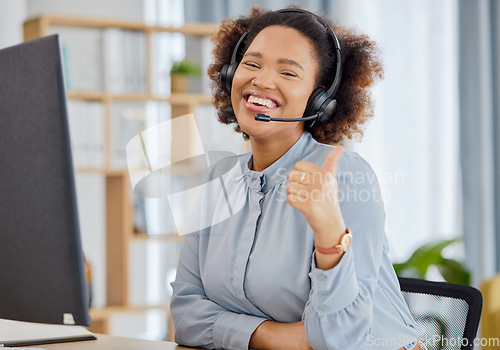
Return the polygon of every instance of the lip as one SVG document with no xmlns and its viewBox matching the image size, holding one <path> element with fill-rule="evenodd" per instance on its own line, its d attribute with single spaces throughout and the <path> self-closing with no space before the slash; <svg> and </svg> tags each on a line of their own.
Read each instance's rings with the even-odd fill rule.
<svg viewBox="0 0 500 350">
<path fill-rule="evenodd" d="M 258 91 L 252 90 L 247 90 L 249 91 L 245 91 L 242 95 L 243 101 L 243 103 L 246 109 L 252 112 L 260 113 L 264 113 L 272 111 L 274 111 L 281 106 L 281 105 L 277 99 L 272 96 Z M 247 100 L 249 96 L 254 96 L 258 98 L 268 99 L 272 101 L 278 105 L 274 108 L 270 108 L 265 106 L 259 106 L 248 102 Z"/>
</svg>

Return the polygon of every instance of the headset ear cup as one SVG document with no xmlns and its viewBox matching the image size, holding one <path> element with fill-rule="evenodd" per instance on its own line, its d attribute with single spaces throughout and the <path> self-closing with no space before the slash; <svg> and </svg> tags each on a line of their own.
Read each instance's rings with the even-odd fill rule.
<svg viewBox="0 0 500 350">
<path fill-rule="evenodd" d="M 220 83 L 223 89 L 227 90 L 226 88 L 227 76 L 227 72 L 229 65 L 230 64 L 224 64 L 221 70 L 220 77 Z"/>
<path fill-rule="evenodd" d="M 320 122 L 324 123 L 330 119 L 334 112 L 336 108 L 337 101 L 331 98 L 326 89 L 322 87 L 315 89 L 309 98 L 306 107 L 303 117 L 311 116 L 315 114 L 320 114 L 316 120 Z"/>
<path fill-rule="evenodd" d="M 303 117 L 311 116 L 317 113 L 321 104 L 318 104 L 318 97 L 325 92 L 324 88 L 320 87 L 320 88 L 315 89 L 311 94 L 306 105 L 306 106 Z"/>
<path fill-rule="evenodd" d="M 234 63 L 224 65 L 221 71 L 221 74 L 220 79 L 222 87 L 230 94 L 231 94 L 232 83 L 234 76 L 236 70 L 239 64 L 238 62 L 234 62 Z"/>
<path fill-rule="evenodd" d="M 328 97 L 321 107 L 322 114 L 318 119 L 319 122 L 325 123 L 334 115 L 336 108 L 337 104 L 337 100 L 330 98 L 332 97 Z"/>
</svg>

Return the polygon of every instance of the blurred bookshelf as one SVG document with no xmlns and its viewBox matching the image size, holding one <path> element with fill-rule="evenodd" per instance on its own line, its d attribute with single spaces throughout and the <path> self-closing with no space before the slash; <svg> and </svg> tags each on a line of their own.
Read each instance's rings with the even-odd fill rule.
<svg viewBox="0 0 500 350">
<path fill-rule="evenodd" d="M 171 141 L 170 149 L 176 149 L 176 142 L 191 142 L 200 132 L 205 146 L 209 144 L 214 149 L 225 148 L 235 152 L 248 151 L 240 135 L 228 137 L 219 135 L 215 112 L 212 106 L 208 78 L 203 76 L 190 82 L 189 92 L 172 93 L 170 89 L 169 65 L 174 60 L 169 56 L 172 49 L 179 46 L 206 71 L 209 64 L 211 46 L 210 37 L 218 28 L 214 24 L 194 23 L 176 27 L 149 25 L 139 22 L 55 15 L 43 15 L 24 22 L 24 41 L 58 33 L 60 39 L 68 102 L 68 114 L 72 144 L 73 159 L 77 181 L 90 182 L 85 177 L 99 177 L 102 193 L 94 196 L 84 193 L 96 215 L 86 214 L 79 202 L 80 219 L 84 241 L 84 231 L 94 231 L 96 226 L 89 224 L 102 208 L 104 237 L 97 239 L 94 232 L 89 233 L 90 247 L 85 253 L 95 275 L 100 276 L 102 288 L 93 292 L 95 304 L 91 308 L 91 331 L 106 334 L 111 333 L 110 321 L 115 315 L 159 310 L 167 313 L 167 340 L 173 340 L 172 324 L 169 315 L 166 278 L 175 268 L 182 238 L 176 231 L 171 215 L 165 215 L 163 227 L 149 228 L 146 224 L 144 200 L 138 197 L 132 189 L 127 164 L 126 145 L 131 139 L 146 129 L 164 121 L 192 113 L 197 117 L 197 130 L 184 130 L 182 135 L 166 135 Z M 144 281 L 147 265 L 143 260 L 144 251 L 154 251 L 170 269 L 160 271 L 161 287 L 153 295 L 162 295 L 151 301 L 145 301 L 144 290 L 136 290 Z M 171 169 L 168 177 L 178 181 L 190 176 L 200 176 L 201 170 L 185 164 Z M 103 263 L 98 258 L 92 259 L 92 253 L 100 244 L 92 241 L 101 239 Z M 96 198 L 103 198 L 103 205 L 93 205 Z M 162 204 L 157 211 L 169 207 Z M 233 131 L 225 127 L 228 136 Z"/>
</svg>

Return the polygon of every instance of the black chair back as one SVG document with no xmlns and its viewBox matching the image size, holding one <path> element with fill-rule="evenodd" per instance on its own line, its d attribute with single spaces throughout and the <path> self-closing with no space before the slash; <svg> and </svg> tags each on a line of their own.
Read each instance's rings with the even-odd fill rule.
<svg viewBox="0 0 500 350">
<path fill-rule="evenodd" d="M 474 343 L 479 325 L 482 308 L 482 295 L 480 291 L 473 287 L 442 282 L 435 282 L 417 279 L 398 277 L 404 298 L 417 325 L 421 343 L 429 350 L 464 350 L 473 349 Z"/>
</svg>

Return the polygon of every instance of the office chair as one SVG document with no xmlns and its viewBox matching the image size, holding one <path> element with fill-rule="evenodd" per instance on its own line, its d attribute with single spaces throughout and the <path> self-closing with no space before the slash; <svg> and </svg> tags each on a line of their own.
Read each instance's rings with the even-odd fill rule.
<svg viewBox="0 0 500 350">
<path fill-rule="evenodd" d="M 464 350 L 473 349 L 482 309 L 482 295 L 480 291 L 473 287 L 443 282 L 433 282 L 425 280 L 399 277 L 399 281 L 404 298 L 415 321 L 419 332 L 420 342 L 429 350 Z"/>
</svg>

